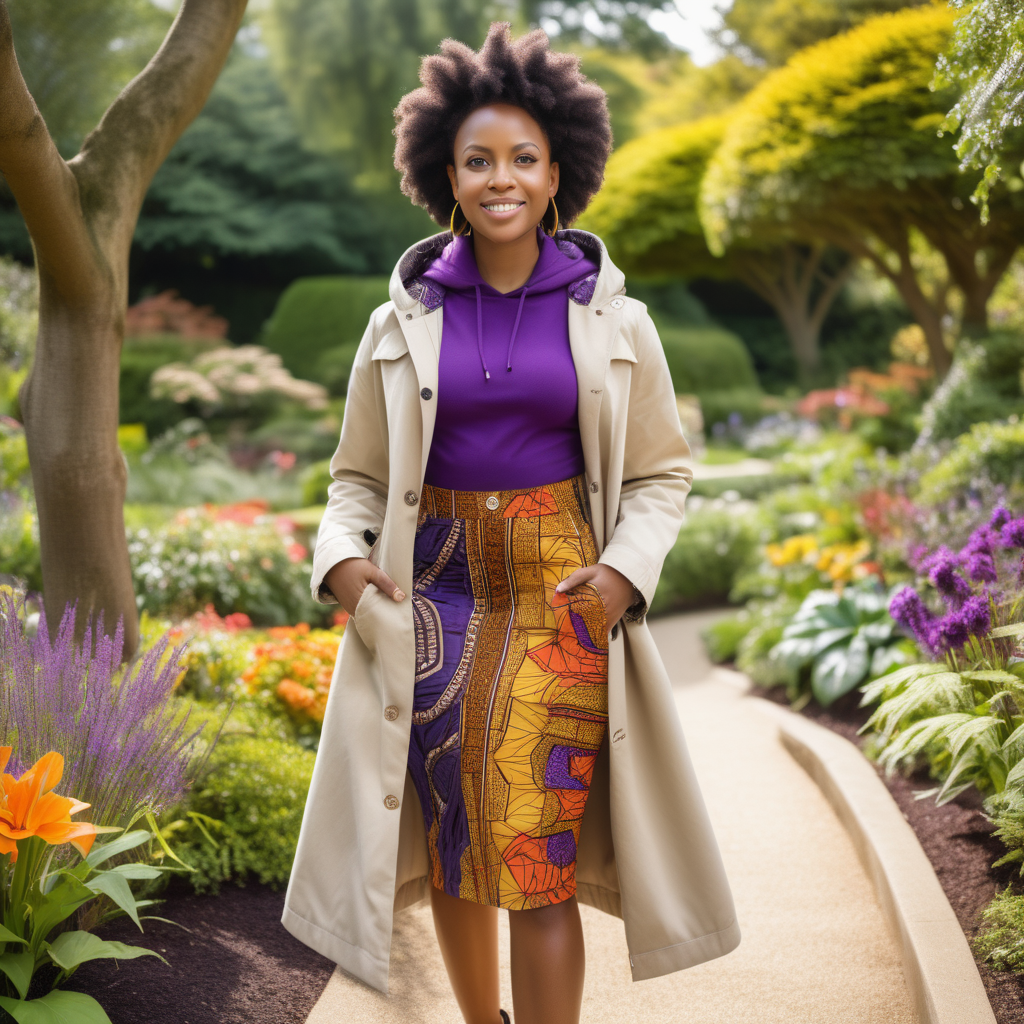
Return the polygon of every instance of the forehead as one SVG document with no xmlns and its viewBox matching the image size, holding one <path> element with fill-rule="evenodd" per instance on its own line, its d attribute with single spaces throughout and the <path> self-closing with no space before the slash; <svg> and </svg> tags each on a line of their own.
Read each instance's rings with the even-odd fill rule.
<svg viewBox="0 0 1024 1024">
<path fill-rule="evenodd" d="M 460 126 L 455 138 L 455 149 L 457 153 L 469 146 L 477 145 L 492 149 L 513 147 L 525 142 L 533 143 L 545 154 L 549 149 L 544 131 L 536 120 L 524 109 L 508 104 L 489 104 L 476 109 L 469 114 Z"/>
</svg>

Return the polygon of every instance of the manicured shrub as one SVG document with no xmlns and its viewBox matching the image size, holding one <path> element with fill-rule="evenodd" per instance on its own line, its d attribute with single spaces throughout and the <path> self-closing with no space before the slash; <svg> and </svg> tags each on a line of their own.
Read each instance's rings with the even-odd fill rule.
<svg viewBox="0 0 1024 1024">
<path fill-rule="evenodd" d="M 740 643 L 755 625 L 755 618 L 745 609 L 737 614 L 720 619 L 708 626 L 701 634 L 709 659 L 714 663 L 721 663 L 735 660 L 736 654 Z"/>
<path fill-rule="evenodd" d="M 745 389 L 759 391 L 760 387 L 749 352 L 741 340 L 733 333 L 717 327 L 688 327 L 666 326 L 659 331 L 676 392 L 700 394 Z"/>
<path fill-rule="evenodd" d="M 974 425 L 969 432 L 958 437 L 950 452 L 921 477 L 919 500 L 925 504 L 936 503 L 960 495 L 976 486 L 995 484 L 1017 489 L 1024 484 L 1024 423 L 994 423 L 982 422 Z"/>
<path fill-rule="evenodd" d="M 651 607 L 652 612 L 720 603 L 726 600 L 737 574 L 752 556 L 756 545 L 756 537 L 748 510 L 732 506 L 721 498 L 688 512 L 676 543 L 667 556 Z"/>
<path fill-rule="evenodd" d="M 316 505 L 326 505 L 328 498 L 328 488 L 333 479 L 330 473 L 330 465 L 331 459 L 327 458 L 313 464 L 307 468 L 302 478 L 302 505 L 306 507 Z"/>
<path fill-rule="evenodd" d="M 359 343 L 357 338 L 350 342 L 325 350 L 317 360 L 315 379 L 327 387 L 332 396 L 340 397 L 346 395 L 349 377 Z"/>
<path fill-rule="evenodd" d="M 923 410 L 920 444 L 952 439 L 965 433 L 979 422 L 1005 419 L 1013 414 L 1024 415 L 1021 374 L 1024 367 L 1024 336 L 1010 332 L 1001 332 L 975 343 L 961 343 L 952 368 Z"/>
<path fill-rule="evenodd" d="M 212 841 L 195 822 L 177 833 L 175 853 L 196 870 L 188 876 L 198 892 L 217 891 L 222 883 L 231 880 L 241 884 L 250 877 L 275 887 L 283 886 L 289 878 L 315 755 L 294 743 L 262 735 L 248 736 L 226 735 L 215 747 L 189 800 L 187 810 L 204 817 L 200 819 Z"/>
<path fill-rule="evenodd" d="M 766 412 L 765 397 L 759 389 L 750 386 L 699 391 L 706 432 L 711 437 L 717 437 L 725 433 L 730 425 L 753 424 L 760 420 Z"/>
<path fill-rule="evenodd" d="M 286 367 L 298 378 L 317 380 L 318 360 L 327 351 L 358 342 L 366 328 L 371 312 L 388 299 L 388 277 L 326 276 L 298 279 L 284 292 L 259 342 L 280 355 Z"/>
</svg>

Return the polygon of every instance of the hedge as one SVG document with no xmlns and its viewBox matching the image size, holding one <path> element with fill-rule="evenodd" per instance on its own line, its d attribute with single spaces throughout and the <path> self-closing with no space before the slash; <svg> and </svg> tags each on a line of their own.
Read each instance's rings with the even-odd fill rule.
<svg viewBox="0 0 1024 1024">
<path fill-rule="evenodd" d="M 748 349 L 735 334 L 717 327 L 691 327 L 661 326 L 659 332 L 676 393 L 701 394 L 708 392 L 747 390 L 760 391 L 760 386 Z"/>
<path fill-rule="evenodd" d="M 324 276 L 298 279 L 284 293 L 258 342 L 280 355 L 285 365 L 297 378 L 317 380 L 319 361 L 326 352 L 343 347 L 353 347 L 361 338 L 373 310 L 388 299 L 388 278 L 384 276 Z"/>
</svg>

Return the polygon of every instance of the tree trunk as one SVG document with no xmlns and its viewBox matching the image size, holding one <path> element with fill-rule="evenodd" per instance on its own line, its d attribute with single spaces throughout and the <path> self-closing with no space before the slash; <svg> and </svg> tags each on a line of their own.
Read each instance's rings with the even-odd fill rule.
<svg viewBox="0 0 1024 1024">
<path fill-rule="evenodd" d="M 826 245 L 801 246 L 795 243 L 787 243 L 770 250 L 745 252 L 734 257 L 737 274 L 745 284 L 773 307 L 790 341 L 802 383 L 812 383 L 820 367 L 820 333 L 827 314 L 854 269 L 855 260 L 849 259 L 837 273 L 830 275 L 823 270 L 823 262 L 826 252 Z"/>
<path fill-rule="evenodd" d="M 117 445 L 119 367 L 128 289 L 128 256 L 139 210 L 150 181 L 178 137 L 202 107 L 226 59 L 246 6 L 246 0 L 186 0 L 160 49 L 143 72 L 125 88 L 73 160 L 65 162 L 57 152 L 18 69 L 5 0 L 0 0 L 0 169 L 14 195 L 31 234 L 40 281 L 40 324 L 34 364 L 20 396 L 39 517 L 44 597 L 52 632 L 68 602 L 77 602 L 79 635 L 89 615 L 102 615 L 108 633 L 120 619 L 125 629 L 125 656 L 131 656 L 138 643 L 137 615 L 123 522 L 127 469 Z"/>
</svg>

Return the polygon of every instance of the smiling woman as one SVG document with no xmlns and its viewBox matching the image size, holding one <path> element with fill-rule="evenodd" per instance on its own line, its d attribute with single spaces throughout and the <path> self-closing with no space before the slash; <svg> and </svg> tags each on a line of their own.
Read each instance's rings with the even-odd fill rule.
<svg viewBox="0 0 1024 1024">
<path fill-rule="evenodd" d="M 353 364 L 341 436 L 314 558 L 313 595 L 353 614 L 340 651 L 283 920 L 291 932 L 370 984 L 387 989 L 393 910 L 428 897 L 452 986 L 467 1024 L 508 1022 L 499 1005 L 497 914 L 509 912 L 516 1024 L 578 1024 L 585 956 L 576 897 L 624 918 L 634 978 L 654 977 L 725 954 L 739 941 L 731 898 L 688 759 L 665 671 L 644 620 L 664 558 L 678 532 L 690 475 L 669 369 L 653 324 L 594 234 L 569 228 L 600 186 L 611 139 L 605 95 L 581 75 L 577 57 L 551 52 L 543 31 L 512 41 L 507 23 L 496 23 L 479 53 L 450 39 L 421 66 L 422 86 L 399 103 L 396 155 L 404 192 L 450 229 L 410 247 L 392 274 L 389 302 L 374 312 Z"/>
</svg>

